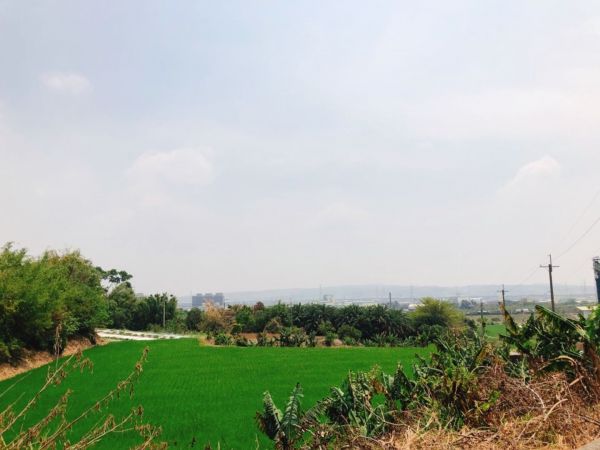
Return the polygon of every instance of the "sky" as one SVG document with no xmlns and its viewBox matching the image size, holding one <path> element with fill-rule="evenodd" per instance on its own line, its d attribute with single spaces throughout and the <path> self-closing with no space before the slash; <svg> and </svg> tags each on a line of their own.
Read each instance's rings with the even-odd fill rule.
<svg viewBox="0 0 600 450">
<path fill-rule="evenodd" d="M 47 249 L 78 249 L 96 265 L 130 271 L 137 291 L 188 293 L 355 284 L 457 285 L 542 282 L 548 275 L 538 266 L 555 254 L 557 283 L 593 283 L 590 258 L 600 253 L 600 197 L 600 4 L 595 1 L 260 1 L 0 1 L 0 242 L 12 242 L 36 255 Z"/>
</svg>

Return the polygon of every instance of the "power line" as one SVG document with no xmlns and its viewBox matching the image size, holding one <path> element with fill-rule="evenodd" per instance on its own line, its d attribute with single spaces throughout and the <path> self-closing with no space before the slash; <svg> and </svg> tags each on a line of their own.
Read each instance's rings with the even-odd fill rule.
<svg viewBox="0 0 600 450">
<path fill-rule="evenodd" d="M 583 239 L 587 236 L 600 221 L 600 217 L 598 217 L 583 234 L 578 237 L 568 248 L 557 256 L 556 259 L 559 259 L 570 251 Z"/>
<path fill-rule="evenodd" d="M 522 285 L 526 282 L 533 277 L 534 274 L 538 273 L 538 271 L 539 267 L 536 266 L 526 277 L 516 284 L 518 286 Z"/>
<path fill-rule="evenodd" d="M 592 199 L 587 205 L 582 212 L 577 218 L 569 229 L 567 233 L 563 242 L 567 240 L 567 239 L 574 230 L 581 220 L 593 205 L 596 201 L 600 195 L 600 188 L 595 194 Z"/>
<path fill-rule="evenodd" d="M 600 217 L 598 217 L 583 234 L 578 237 L 570 246 L 556 257 L 555 256 L 555 260 L 561 258 L 569 252 L 582 240 L 589 234 L 600 221 Z M 577 218 L 570 228 L 566 235 L 567 238 L 579 223 L 581 220 L 594 204 L 600 195 L 600 188 L 594 195 L 591 201 L 587 205 L 582 212 Z M 535 267 L 530 273 L 517 284 L 517 286 L 522 285 L 531 279 L 537 272 L 539 268 Z"/>
</svg>

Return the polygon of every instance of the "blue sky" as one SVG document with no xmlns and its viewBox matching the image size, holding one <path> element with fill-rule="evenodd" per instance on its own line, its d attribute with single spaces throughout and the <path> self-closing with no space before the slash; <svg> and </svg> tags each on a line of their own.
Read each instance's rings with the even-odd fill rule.
<svg viewBox="0 0 600 450">
<path fill-rule="evenodd" d="M 100 265 L 132 271 L 138 290 L 176 292 L 297 287 L 354 283 L 437 284 L 518 283 L 551 252 L 561 254 L 600 215 L 600 199 L 593 197 L 600 187 L 600 6 L 595 2 L 383 2 L 154 2 L 0 1 L 0 185 L 4 216 L 0 223 L 0 238 L 39 252 L 46 248 L 77 248 Z M 600 227 L 561 258 L 557 282 L 590 282 L 589 258 L 600 252 Z M 527 281 L 544 281 L 542 271 Z"/>
</svg>

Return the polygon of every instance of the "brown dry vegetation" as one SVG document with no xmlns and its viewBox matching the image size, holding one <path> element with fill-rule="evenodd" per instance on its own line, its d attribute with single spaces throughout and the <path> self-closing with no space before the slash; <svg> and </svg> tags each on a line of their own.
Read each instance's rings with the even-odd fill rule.
<svg viewBox="0 0 600 450">
<path fill-rule="evenodd" d="M 0 365 L 0 381 L 11 378 L 19 374 L 44 365 L 55 360 L 55 355 L 49 352 L 41 351 L 25 351 L 24 357 L 16 364 L 5 363 Z M 61 355 L 70 356 L 93 346 L 89 339 L 81 337 L 70 339 Z M 105 343 L 101 338 L 96 337 L 96 345 L 102 345 Z"/>
<path fill-rule="evenodd" d="M 409 450 L 432 449 L 479 449 L 490 450 L 513 449 L 575 449 L 600 437 L 600 384 L 583 373 L 570 383 L 563 371 L 544 374 L 527 383 L 506 374 L 502 364 L 495 364 L 487 369 L 481 376 L 478 383 L 478 397 L 487 398 L 494 390 L 501 393 L 499 400 L 483 417 L 477 417 L 478 426 L 473 423 L 457 431 L 448 429 L 434 414 L 428 415 L 426 411 L 418 411 L 401 423 L 395 425 L 393 431 L 378 440 L 356 436 L 348 448 Z"/>
</svg>

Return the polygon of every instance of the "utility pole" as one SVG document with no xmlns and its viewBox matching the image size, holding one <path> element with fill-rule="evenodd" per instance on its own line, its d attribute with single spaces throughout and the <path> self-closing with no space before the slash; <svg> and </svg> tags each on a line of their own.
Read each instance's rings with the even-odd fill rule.
<svg viewBox="0 0 600 450">
<path fill-rule="evenodd" d="M 480 302 L 480 315 L 482 332 L 482 336 L 486 335 L 485 334 L 485 327 L 483 315 L 483 300 L 481 297 Z"/>
<path fill-rule="evenodd" d="M 600 303 L 600 257 L 596 257 L 594 258 L 593 259 L 593 264 L 595 280 L 597 293 L 597 298 L 599 305 Z"/>
<path fill-rule="evenodd" d="M 163 332 L 165 328 L 166 310 L 166 299 L 163 299 Z"/>
<path fill-rule="evenodd" d="M 557 268 L 561 266 L 553 265 L 552 262 L 552 256 L 550 253 L 549 258 L 549 264 L 547 265 L 540 265 L 540 268 L 543 268 L 548 269 L 549 275 L 550 290 L 551 300 L 551 307 L 553 312 L 555 312 L 555 301 L 554 297 L 553 278 L 552 274 L 553 270 L 553 268 Z"/>
<path fill-rule="evenodd" d="M 501 293 L 502 305 L 503 308 L 506 312 L 505 294 L 507 292 L 503 283 L 502 288 L 499 292 Z"/>
<path fill-rule="evenodd" d="M 392 294 L 393 293 L 389 292 L 389 306 L 390 310 L 392 306 Z"/>
</svg>

